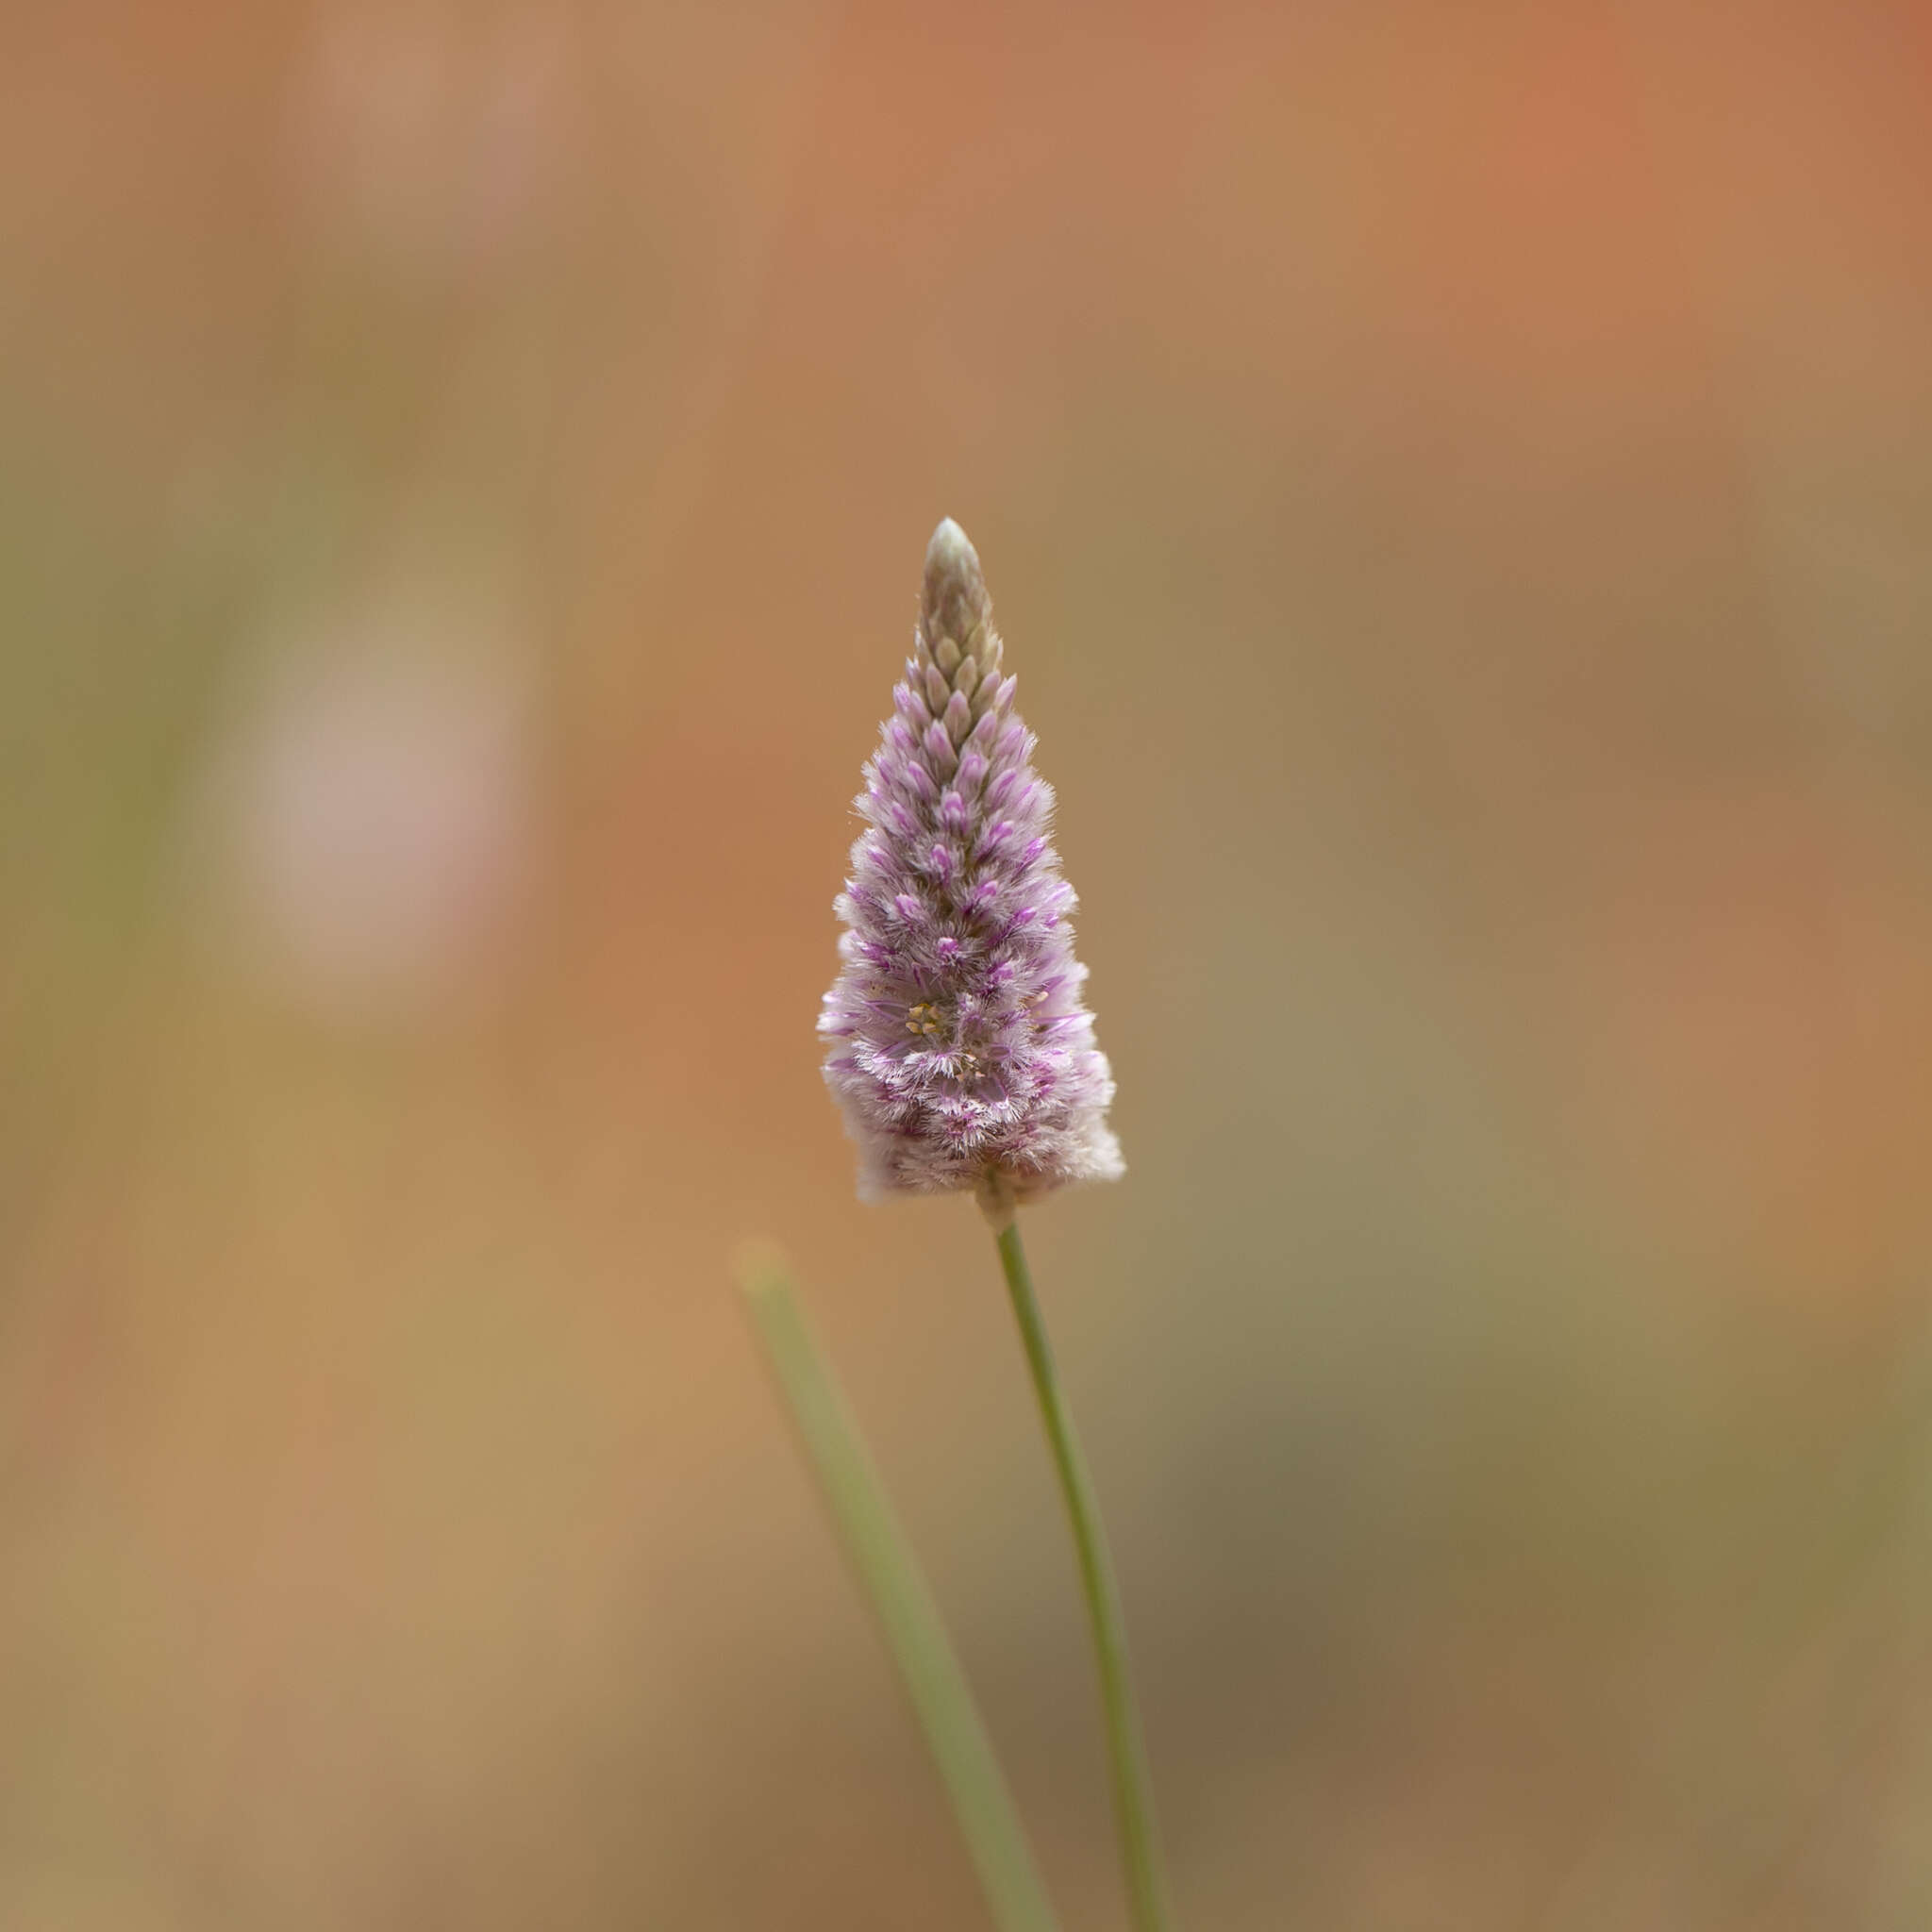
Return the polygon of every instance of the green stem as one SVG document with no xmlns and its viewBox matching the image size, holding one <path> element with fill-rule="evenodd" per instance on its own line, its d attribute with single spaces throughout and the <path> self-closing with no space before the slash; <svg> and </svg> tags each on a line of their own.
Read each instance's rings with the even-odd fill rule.
<svg viewBox="0 0 1932 1932">
<path fill-rule="evenodd" d="M 927 1584 L 887 1497 L 834 1377 L 774 1256 L 757 1255 L 744 1257 L 740 1272 L 748 1307 L 857 1578 L 877 1618 L 934 1759 L 1000 1932 L 1057 1932 L 1057 1924 L 1008 1787 Z"/>
<path fill-rule="evenodd" d="M 1128 1663 L 1123 1611 L 1092 1485 L 1060 1387 L 1010 1201 L 993 1197 L 987 1206 L 1072 1529 L 1098 1671 L 1124 1872 L 1136 1932 L 1170 1932 L 1172 1923 L 1152 1807 L 1149 1776 Z"/>
</svg>

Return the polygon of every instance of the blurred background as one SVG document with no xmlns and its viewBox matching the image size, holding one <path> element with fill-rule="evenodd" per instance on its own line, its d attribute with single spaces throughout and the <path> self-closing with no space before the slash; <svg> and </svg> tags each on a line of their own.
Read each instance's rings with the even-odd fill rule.
<svg viewBox="0 0 1932 1932">
<path fill-rule="evenodd" d="M 1909 3 L 1158 6 L 122 4 L 12 9 L 0 90 L 0 1923 L 20 1932 L 647 1926 L 970 1932 L 984 1911 L 890 1669 L 832 1546 L 728 1283 L 741 1239 L 785 1242 L 950 1617 L 1072 1928 L 1123 1923 L 1078 1598 L 991 1247 L 969 1201 L 861 1208 L 813 1039 L 859 772 L 910 637 L 926 534 L 950 512 L 979 544 L 1060 823 L 1130 1176 L 1028 1212 L 1035 1264 L 1117 1541 L 1183 1921 L 1193 1932 L 1914 1928 L 1932 1923 L 1932 28 Z"/>
</svg>

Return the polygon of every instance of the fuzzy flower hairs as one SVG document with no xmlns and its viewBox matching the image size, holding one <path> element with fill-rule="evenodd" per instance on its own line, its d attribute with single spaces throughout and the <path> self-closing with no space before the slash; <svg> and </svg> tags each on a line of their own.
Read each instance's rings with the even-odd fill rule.
<svg viewBox="0 0 1932 1932">
<path fill-rule="evenodd" d="M 1072 1182 L 1119 1177 L 1124 1165 L 1105 1114 L 1115 1086 L 1080 993 L 1087 969 L 1075 959 L 1068 916 L 1076 902 L 1049 838 L 1054 791 L 1029 763 L 1035 740 L 1012 708 L 1016 678 L 1002 672 L 1003 651 L 976 553 L 958 524 L 943 520 L 929 541 L 915 645 L 856 805 L 867 826 L 852 848 L 852 874 L 834 907 L 842 922 L 840 974 L 825 997 L 818 1028 L 828 1044 L 824 1074 L 860 1152 L 862 1196 L 974 1190 L 997 1223 L 1020 1201 Z"/>
</svg>

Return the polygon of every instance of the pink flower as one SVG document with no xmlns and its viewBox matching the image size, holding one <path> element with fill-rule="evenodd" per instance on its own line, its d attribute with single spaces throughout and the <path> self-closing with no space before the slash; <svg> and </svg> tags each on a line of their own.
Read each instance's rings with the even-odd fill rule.
<svg viewBox="0 0 1932 1932">
<path fill-rule="evenodd" d="M 1071 1182 L 1119 1177 L 1124 1165 L 1105 1114 L 1115 1086 L 1080 993 L 1087 971 L 1074 958 L 1068 917 L 1076 901 L 1048 837 L 1054 792 L 1029 763 L 1035 740 L 1012 708 L 1016 679 L 1001 671 L 1003 652 L 976 554 L 958 525 L 941 521 L 928 546 L 916 644 L 856 806 L 867 824 L 852 851 L 852 874 L 840 897 L 841 971 L 824 1000 L 818 1028 L 829 1045 L 824 1072 L 861 1153 L 860 1195 L 974 1190 L 1024 1199 Z"/>
</svg>

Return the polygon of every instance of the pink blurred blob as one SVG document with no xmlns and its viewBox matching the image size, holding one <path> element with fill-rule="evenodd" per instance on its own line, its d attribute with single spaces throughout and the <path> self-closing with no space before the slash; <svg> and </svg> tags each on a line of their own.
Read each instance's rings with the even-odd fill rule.
<svg viewBox="0 0 1932 1932">
<path fill-rule="evenodd" d="M 532 778 L 527 753 L 526 684 L 500 611 L 475 609 L 433 588 L 416 587 L 333 608 L 272 656 L 242 706 L 219 761 L 218 834 L 226 885 L 247 945 L 283 984 L 328 1006 L 404 1012 L 487 980 L 501 956 L 531 854 Z"/>
</svg>

